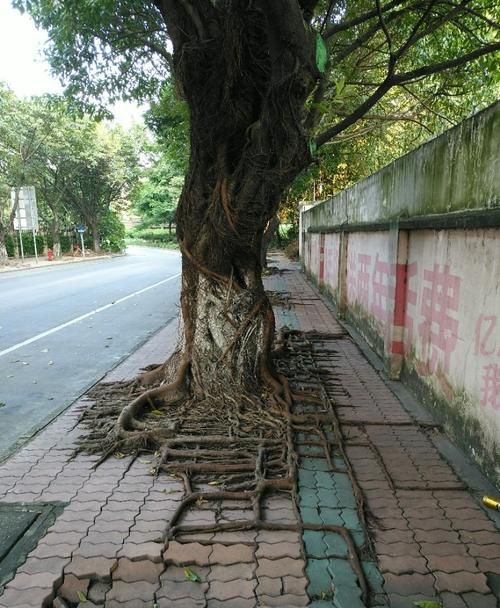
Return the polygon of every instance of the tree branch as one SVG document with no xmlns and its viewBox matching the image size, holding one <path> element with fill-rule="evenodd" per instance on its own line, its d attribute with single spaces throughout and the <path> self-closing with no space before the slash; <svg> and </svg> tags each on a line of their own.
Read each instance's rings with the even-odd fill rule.
<svg viewBox="0 0 500 608">
<path fill-rule="evenodd" d="M 318 148 L 341 132 L 343 131 L 360 119 L 369 110 L 387 93 L 394 84 L 392 76 L 388 76 L 380 86 L 376 89 L 374 93 L 369 97 L 353 112 L 343 120 L 329 128 L 316 137 L 316 142 Z"/>
<path fill-rule="evenodd" d="M 369 20 L 375 18 L 380 14 L 377 8 L 343 23 L 335 24 L 327 29 L 323 37 L 327 39 L 336 34 L 348 30 Z M 398 6 L 404 4 L 406 0 L 393 0 L 382 7 L 382 13 L 389 11 Z"/>
<path fill-rule="evenodd" d="M 500 50 L 500 41 L 486 45 L 467 54 L 450 60 L 426 66 L 410 71 L 393 75 L 393 82 L 398 85 L 410 82 L 418 78 L 427 76 L 448 70 L 468 63 L 490 53 Z"/>
</svg>

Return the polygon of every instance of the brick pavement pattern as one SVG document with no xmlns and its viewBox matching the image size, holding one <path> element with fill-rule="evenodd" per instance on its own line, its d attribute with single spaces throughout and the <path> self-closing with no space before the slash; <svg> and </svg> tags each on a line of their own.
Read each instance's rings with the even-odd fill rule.
<svg viewBox="0 0 500 608">
<path fill-rule="evenodd" d="M 6 586 L 0 598 L 0 608 L 60 608 L 66 606 L 121 608 L 190 608 L 319 607 L 355 608 L 364 606 L 358 580 L 349 560 L 349 549 L 343 537 L 332 531 L 305 530 L 303 534 L 287 531 L 254 531 L 183 535 L 165 545 L 161 537 L 183 494 L 178 480 L 164 475 L 153 476 L 148 458 L 111 458 L 94 469 L 95 457 L 83 455 L 72 457 L 75 440 L 84 432 L 77 423 L 82 410 L 90 405 L 84 397 L 0 467 L 0 503 L 64 502 L 65 508 Z M 358 551 L 370 591 L 370 606 L 411 608 L 420 600 L 438 600 L 444 608 L 498 608 L 498 582 L 500 578 L 500 544 L 497 526 L 438 451 L 434 439 L 439 432 L 428 415 L 415 418 L 404 407 L 345 332 L 317 292 L 295 265 L 279 259 L 281 272 L 268 277 L 266 288 L 282 293 L 283 304 L 277 307 L 278 324 L 318 333 L 314 341 L 314 363 L 321 372 L 322 383 L 341 424 L 346 454 L 333 453 L 334 472 L 304 432 L 295 437 L 299 458 L 297 505 L 288 497 L 271 496 L 264 507 L 264 520 L 286 523 L 301 518 L 304 522 L 340 526 L 347 529 Z M 163 360 L 171 350 L 176 338 L 171 327 L 164 330 L 108 376 L 107 380 L 132 377 L 142 365 Z M 187 513 L 182 523 L 240 520 L 249 517 L 248 504 L 235 502 L 215 512 L 202 503 Z M 360 511 L 356 493 L 362 493 L 366 508 Z"/>
</svg>

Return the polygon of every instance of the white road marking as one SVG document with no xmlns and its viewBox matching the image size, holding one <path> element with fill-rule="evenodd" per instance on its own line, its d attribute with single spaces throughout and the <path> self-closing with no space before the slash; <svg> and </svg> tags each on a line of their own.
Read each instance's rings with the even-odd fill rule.
<svg viewBox="0 0 500 608">
<path fill-rule="evenodd" d="M 103 311 L 109 308 L 161 285 L 177 278 L 181 276 L 181 272 L 177 274 L 123 297 L 109 304 L 102 306 L 87 313 L 39 334 L 32 337 L 4 350 L 0 351 L 0 357 L 8 354 L 16 350 L 39 340 L 87 318 Z"/>
</svg>

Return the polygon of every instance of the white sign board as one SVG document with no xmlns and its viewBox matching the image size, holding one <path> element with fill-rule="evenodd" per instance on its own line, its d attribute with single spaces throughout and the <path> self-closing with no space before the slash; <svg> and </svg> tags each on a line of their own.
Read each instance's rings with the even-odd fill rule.
<svg viewBox="0 0 500 608">
<path fill-rule="evenodd" d="M 35 189 L 33 186 L 24 186 L 18 189 L 18 208 L 17 206 L 14 222 L 14 228 L 17 230 L 38 230 L 38 216 Z M 16 188 L 11 188 L 11 206 L 15 206 L 16 196 Z"/>
</svg>

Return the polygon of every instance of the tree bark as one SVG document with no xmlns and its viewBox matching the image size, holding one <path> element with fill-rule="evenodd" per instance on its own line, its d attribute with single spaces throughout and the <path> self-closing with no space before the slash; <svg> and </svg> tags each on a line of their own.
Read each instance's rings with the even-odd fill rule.
<svg viewBox="0 0 500 608">
<path fill-rule="evenodd" d="M 96 254 L 100 253 L 101 249 L 100 244 L 100 239 L 99 235 L 98 226 L 96 222 L 92 222 L 90 223 L 92 236 L 93 245 L 93 249 Z"/>
<path fill-rule="evenodd" d="M 5 238 L 6 238 L 6 231 L 4 226 L 0 221 L 0 264 L 6 264 L 8 261 L 8 257 Z"/>
<path fill-rule="evenodd" d="M 53 253 L 55 258 L 61 258 L 61 251 L 60 232 L 58 219 L 55 216 L 50 225 L 51 234 L 53 242 Z"/>
<path fill-rule="evenodd" d="M 182 285 L 181 304 L 184 326 L 184 364 L 188 367 L 189 387 L 197 396 L 220 393 L 231 388 L 255 391 L 262 383 L 273 384 L 276 380 L 270 360 L 274 328 L 274 316 L 262 283 L 262 251 L 264 230 L 276 213 L 282 192 L 300 170 L 310 162 L 309 145 L 301 126 L 304 103 L 319 76 L 315 62 L 315 39 L 303 17 L 299 4 L 292 0 L 268 0 L 231 2 L 219 10 L 208 0 L 198 2 L 165 0 L 160 4 L 174 47 L 174 65 L 178 85 L 189 105 L 191 130 L 190 163 L 176 216 L 177 232 L 182 254 Z"/>
</svg>

